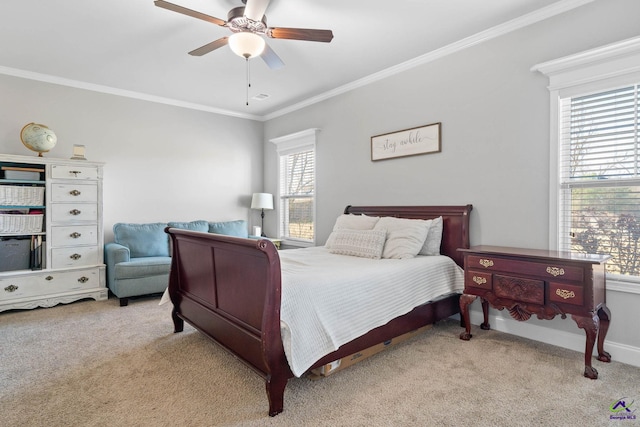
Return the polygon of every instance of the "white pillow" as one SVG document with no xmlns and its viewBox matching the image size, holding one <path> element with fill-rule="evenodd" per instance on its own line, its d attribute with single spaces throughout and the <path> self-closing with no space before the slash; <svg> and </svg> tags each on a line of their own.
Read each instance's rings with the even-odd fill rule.
<svg viewBox="0 0 640 427">
<path fill-rule="evenodd" d="M 440 249 L 442 237 L 443 227 L 443 220 L 441 216 L 430 221 L 431 221 L 430 228 L 423 246 L 419 253 L 421 255 L 440 255 Z"/>
<path fill-rule="evenodd" d="M 382 258 L 402 259 L 415 257 L 422 248 L 429 230 L 429 221 L 402 218 L 388 217 L 382 217 L 375 225 L 374 230 L 387 230 L 387 236 L 383 251 Z"/>
<path fill-rule="evenodd" d="M 385 244 L 386 234 L 386 230 L 358 230 L 340 229 L 331 234 L 334 236 L 332 244 L 329 250 L 330 253 L 376 259 L 380 259 Z"/>
<path fill-rule="evenodd" d="M 359 215 L 349 214 L 343 214 L 337 218 L 333 228 L 334 232 L 338 230 L 346 229 L 353 230 L 372 230 L 380 218 L 369 216 L 363 214 Z M 333 233 L 331 233 L 326 242 L 324 247 L 330 248 L 333 241 Z"/>
</svg>

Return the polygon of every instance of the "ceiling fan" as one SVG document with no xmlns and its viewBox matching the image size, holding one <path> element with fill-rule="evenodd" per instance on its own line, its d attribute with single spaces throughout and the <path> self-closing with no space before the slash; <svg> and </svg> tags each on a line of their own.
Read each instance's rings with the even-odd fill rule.
<svg viewBox="0 0 640 427">
<path fill-rule="evenodd" d="M 199 12 L 162 0 L 155 0 L 154 4 L 159 7 L 209 22 L 220 26 L 229 28 L 234 34 L 228 37 L 223 37 L 189 52 L 190 55 L 202 56 L 228 44 L 235 53 L 248 59 L 259 55 L 271 69 L 276 69 L 281 67 L 285 64 L 274 51 L 268 45 L 260 35 L 264 35 L 270 38 L 323 42 L 329 43 L 333 37 L 332 30 L 271 27 L 267 27 L 266 15 L 264 14 L 271 0 L 241 0 L 246 5 L 231 9 L 228 13 L 227 21 Z"/>
</svg>

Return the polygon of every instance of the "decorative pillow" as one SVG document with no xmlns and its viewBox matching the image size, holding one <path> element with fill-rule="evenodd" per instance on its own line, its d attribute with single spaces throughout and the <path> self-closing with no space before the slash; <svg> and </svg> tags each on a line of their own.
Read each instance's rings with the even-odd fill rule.
<svg viewBox="0 0 640 427">
<path fill-rule="evenodd" d="M 432 220 L 430 220 L 431 224 L 424 244 L 422 248 L 419 253 L 421 255 L 440 255 L 440 250 L 442 237 L 443 227 L 443 220 L 441 216 Z"/>
<path fill-rule="evenodd" d="M 208 222 L 204 220 L 196 220 L 198 221 L 184 222 L 170 222 L 167 224 L 169 227 L 189 230 L 192 231 L 208 232 L 209 228 Z"/>
<path fill-rule="evenodd" d="M 337 218 L 333 228 L 334 232 L 342 229 L 357 230 L 372 230 L 380 218 L 369 216 L 362 214 L 358 215 L 350 214 L 343 214 Z M 324 247 L 330 248 L 333 240 L 333 232 L 327 240 Z"/>
<path fill-rule="evenodd" d="M 382 217 L 375 225 L 374 230 L 387 230 L 387 236 L 383 251 L 382 258 L 402 259 L 415 257 L 422 248 L 427 236 L 430 224 L 427 221 L 411 219 L 390 217 Z"/>
<path fill-rule="evenodd" d="M 235 221 L 213 222 L 209 222 L 208 225 L 209 225 L 208 232 L 211 233 L 220 234 L 238 237 L 247 238 L 248 236 L 248 226 L 246 220 L 233 220 Z"/>
<path fill-rule="evenodd" d="M 360 230 L 340 229 L 331 234 L 334 236 L 332 244 L 329 253 L 376 259 L 380 259 L 385 244 L 386 234 L 386 230 Z"/>
<path fill-rule="evenodd" d="M 115 243 L 128 247 L 132 258 L 159 256 L 169 256 L 169 236 L 164 231 L 167 225 L 166 223 L 150 223 L 144 224 L 122 223 L 116 223 L 113 227 Z"/>
</svg>

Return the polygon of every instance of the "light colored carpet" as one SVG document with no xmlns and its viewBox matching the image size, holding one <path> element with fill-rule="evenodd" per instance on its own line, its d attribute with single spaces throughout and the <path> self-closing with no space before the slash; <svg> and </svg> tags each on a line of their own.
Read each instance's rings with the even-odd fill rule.
<svg viewBox="0 0 640 427">
<path fill-rule="evenodd" d="M 459 340 L 459 322 L 445 321 L 416 337 L 322 380 L 290 379 L 285 395 L 285 411 L 270 419 L 263 379 L 188 325 L 183 333 L 173 334 L 169 305 L 158 306 L 158 298 L 132 300 L 128 307 L 119 307 L 117 300 L 80 302 L 51 308 L 0 313 L 0 424 L 5 427 L 22 426 L 458 426 L 463 425 L 486 426 L 640 426 L 640 410 L 637 420 L 611 420 L 610 404 L 625 397 L 632 410 L 640 407 L 640 368 L 618 363 L 606 364 L 593 360 L 601 378 L 595 381 L 583 378 L 583 354 L 497 332 L 473 328 L 474 337 L 469 342 Z"/>
</svg>

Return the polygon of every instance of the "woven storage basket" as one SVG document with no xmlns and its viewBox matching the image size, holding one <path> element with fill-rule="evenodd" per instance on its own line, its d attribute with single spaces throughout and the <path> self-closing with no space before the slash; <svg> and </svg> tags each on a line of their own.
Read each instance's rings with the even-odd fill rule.
<svg viewBox="0 0 640 427">
<path fill-rule="evenodd" d="M 10 186 L 2 185 L 0 188 L 0 205 L 13 206 L 40 206 L 44 204 L 44 187 L 28 186 Z"/>
<path fill-rule="evenodd" d="M 19 214 L 0 214 L 0 233 L 37 233 L 42 231 L 43 221 L 44 215 L 40 214 L 23 215 Z"/>
</svg>

